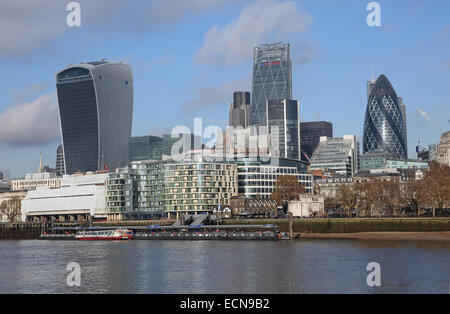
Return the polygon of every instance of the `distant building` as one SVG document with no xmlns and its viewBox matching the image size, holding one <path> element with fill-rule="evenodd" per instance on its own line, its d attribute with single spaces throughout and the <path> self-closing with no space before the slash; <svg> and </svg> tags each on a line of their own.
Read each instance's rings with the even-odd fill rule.
<svg viewBox="0 0 450 314">
<path fill-rule="evenodd" d="M 345 135 L 341 138 L 333 138 L 321 137 L 319 144 L 312 157 L 310 165 L 312 170 L 334 170 L 338 175 L 352 177 L 358 172 L 359 166 L 359 144 L 356 140 L 356 135 Z"/>
<path fill-rule="evenodd" d="M 51 189 L 48 187 L 38 187 L 36 190 L 28 191 L 26 198 L 22 202 L 22 217 L 23 221 L 88 221 L 91 217 L 94 219 L 106 219 L 105 188 L 105 182 L 108 177 L 108 173 L 84 173 L 86 174 L 66 175 L 62 178 L 61 187 L 56 189 Z"/>
<path fill-rule="evenodd" d="M 404 120 L 406 109 L 401 107 L 397 94 L 389 81 L 385 75 L 380 75 L 371 90 L 367 105 L 364 127 L 363 144 L 363 153 L 380 151 L 392 154 L 397 158 L 403 159 L 407 159 L 406 124 Z"/>
<path fill-rule="evenodd" d="M 359 171 L 369 171 L 372 169 L 378 169 L 385 168 L 386 166 L 386 160 L 389 159 L 395 159 L 394 155 L 386 152 L 380 151 L 375 151 L 371 152 L 368 152 L 360 156 L 360 167 Z"/>
<path fill-rule="evenodd" d="M 161 137 L 153 136 L 148 136 L 132 137 L 129 139 L 128 152 L 128 159 L 129 163 L 137 161 L 150 160 L 162 160 L 163 140 Z"/>
<path fill-rule="evenodd" d="M 63 149 L 62 145 L 59 145 L 57 149 L 56 160 L 56 175 L 59 176 L 63 176 L 65 173 L 64 160 L 64 156 Z"/>
<path fill-rule="evenodd" d="M 128 141 L 131 135 L 133 108 L 133 78 L 130 66 L 119 62 L 108 62 L 104 61 L 83 63 L 69 66 L 56 74 L 56 81 L 63 147 L 65 172 L 71 174 L 81 172 L 102 170 L 106 168 L 113 169 L 127 165 Z"/>
<path fill-rule="evenodd" d="M 440 163 L 450 166 L 450 131 L 446 131 L 448 132 L 443 133 L 437 150 L 437 161 Z"/>
<path fill-rule="evenodd" d="M 267 118 L 267 127 L 271 135 L 272 142 L 277 141 L 279 152 L 279 156 L 283 158 L 294 159 L 300 160 L 300 148 L 299 107 L 298 101 L 285 99 L 281 100 L 270 100 L 266 102 Z M 276 127 L 278 130 L 278 134 L 275 134 Z"/>
<path fill-rule="evenodd" d="M 300 131 L 301 153 L 302 151 L 301 158 L 305 161 L 309 161 L 317 147 L 320 141 L 320 137 L 324 136 L 326 137 L 333 138 L 333 127 L 332 123 L 323 121 L 315 121 L 313 122 L 300 122 Z M 305 153 L 307 156 L 306 158 Z"/>
<path fill-rule="evenodd" d="M 250 125 L 261 125 L 265 126 L 267 122 L 266 111 L 266 101 L 271 100 L 288 99 L 292 99 L 292 62 L 290 56 L 290 45 L 286 43 L 279 43 L 269 44 L 254 48 L 252 88 L 252 96 L 250 120 Z"/>
<path fill-rule="evenodd" d="M 314 217 L 318 217 L 323 216 L 324 212 L 324 195 L 317 195 L 303 194 L 305 195 L 300 195 L 299 200 L 288 201 L 288 212 L 292 213 L 293 217 L 307 218 Z"/>
<path fill-rule="evenodd" d="M 418 159 L 418 160 L 429 161 L 436 161 L 437 157 L 437 145 L 433 144 L 427 147 L 417 151 Z M 420 149 L 420 147 L 417 148 Z"/>
<path fill-rule="evenodd" d="M 235 127 L 240 127 L 245 128 L 249 127 L 250 121 L 250 93 L 248 92 L 239 91 L 234 93 L 233 98 L 233 103 L 230 104 L 229 119 L 229 125 Z"/>
<path fill-rule="evenodd" d="M 47 187 L 53 189 L 61 187 L 61 178 L 56 176 L 56 172 L 46 172 L 42 164 L 42 154 L 40 160 L 40 166 L 39 164 L 38 172 L 26 174 L 25 179 L 17 179 L 10 182 L 12 192 L 13 191 L 27 191 L 34 190 L 39 187 Z"/>
</svg>

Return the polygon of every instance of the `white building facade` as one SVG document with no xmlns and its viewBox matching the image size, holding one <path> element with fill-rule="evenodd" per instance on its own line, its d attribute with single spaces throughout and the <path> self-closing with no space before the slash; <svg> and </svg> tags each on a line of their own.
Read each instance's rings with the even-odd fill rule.
<svg viewBox="0 0 450 314">
<path fill-rule="evenodd" d="M 82 175 L 64 175 L 61 182 L 61 187 L 57 189 L 51 189 L 48 187 L 39 187 L 32 191 L 28 191 L 26 198 L 22 202 L 22 221 L 82 221 L 89 220 L 91 217 L 95 219 L 106 219 L 106 206 L 105 183 L 109 173 L 87 173 Z"/>
</svg>

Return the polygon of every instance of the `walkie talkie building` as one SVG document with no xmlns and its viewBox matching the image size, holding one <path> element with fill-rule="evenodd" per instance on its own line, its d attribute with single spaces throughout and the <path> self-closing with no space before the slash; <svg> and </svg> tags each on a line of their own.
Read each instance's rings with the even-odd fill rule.
<svg viewBox="0 0 450 314">
<path fill-rule="evenodd" d="M 95 171 L 107 168 L 111 170 L 125 166 L 128 161 L 128 141 L 131 135 L 133 108 L 133 78 L 130 66 L 119 62 L 98 61 L 69 66 L 56 74 L 56 81 L 64 158 L 65 170 L 66 175 L 78 172 Z"/>
<path fill-rule="evenodd" d="M 406 124 L 404 120 L 405 116 L 403 113 L 396 93 L 390 82 L 385 75 L 380 75 L 371 90 L 367 106 L 364 125 L 363 146 L 363 153 L 370 152 L 383 152 L 391 154 L 398 158 L 407 159 L 406 132 L 405 128 Z"/>
</svg>

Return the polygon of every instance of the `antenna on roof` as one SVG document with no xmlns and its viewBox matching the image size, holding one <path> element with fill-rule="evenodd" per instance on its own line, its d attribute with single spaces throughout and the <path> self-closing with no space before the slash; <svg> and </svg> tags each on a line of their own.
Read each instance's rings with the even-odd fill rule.
<svg viewBox="0 0 450 314">
<path fill-rule="evenodd" d="M 67 66 L 68 67 L 69 67 L 75 64 L 76 63 L 77 63 L 82 60 L 83 57 L 81 57 L 79 58 Z"/>
<path fill-rule="evenodd" d="M 372 66 L 372 82 L 375 82 L 374 67 L 373 63 Z"/>
</svg>

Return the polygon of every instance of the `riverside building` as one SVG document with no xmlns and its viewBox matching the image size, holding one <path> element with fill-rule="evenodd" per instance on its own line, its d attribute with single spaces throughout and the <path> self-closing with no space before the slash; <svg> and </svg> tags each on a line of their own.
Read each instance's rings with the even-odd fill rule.
<svg viewBox="0 0 450 314">
<path fill-rule="evenodd" d="M 84 174 L 68 175 L 64 175 L 62 179 L 60 188 L 52 189 L 48 187 L 39 187 L 32 191 L 28 191 L 26 196 L 22 203 L 22 219 L 25 221 L 86 221 L 90 219 L 106 219 L 105 188 L 105 182 L 108 176 L 108 173 L 97 173 L 89 172 Z"/>
<path fill-rule="evenodd" d="M 238 193 L 246 198 L 255 199 L 269 199 L 275 187 L 278 177 L 285 175 L 292 175 L 297 177 L 300 184 L 304 186 L 308 193 L 313 193 L 313 176 L 307 173 L 307 163 L 301 161 L 282 158 L 279 159 L 278 165 L 273 165 L 265 163 L 259 158 L 246 158 L 237 162 L 238 180 Z"/>
<path fill-rule="evenodd" d="M 164 197 L 165 201 L 164 208 L 169 218 L 178 218 L 180 214 L 190 214 L 211 213 L 220 206 L 229 206 L 231 197 L 237 195 L 237 168 L 235 164 L 225 163 L 208 162 L 204 160 L 194 162 L 168 163 L 164 165 Z"/>
<path fill-rule="evenodd" d="M 153 161 L 149 160 L 147 161 L 132 162 L 128 167 L 116 170 L 116 172 L 110 174 L 106 182 L 106 196 L 107 214 L 109 220 L 134 220 L 156 218 L 160 218 L 164 216 L 164 161 Z"/>
</svg>

